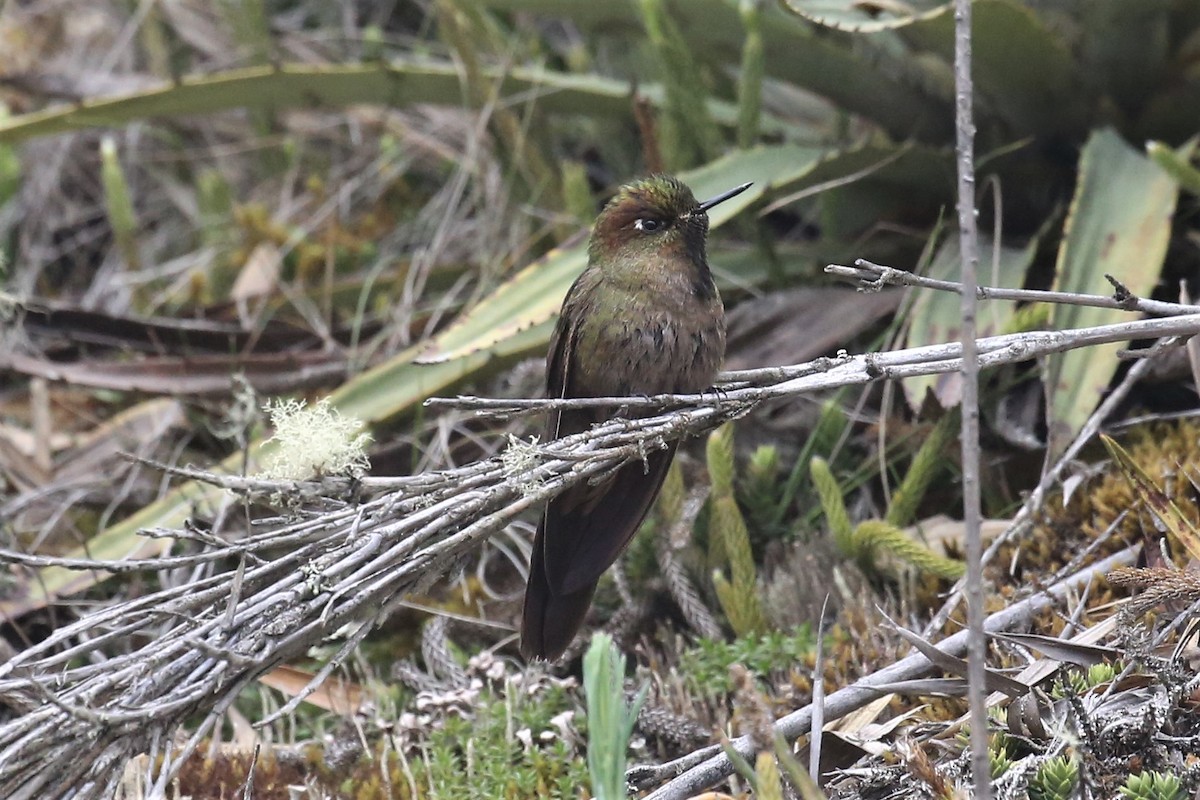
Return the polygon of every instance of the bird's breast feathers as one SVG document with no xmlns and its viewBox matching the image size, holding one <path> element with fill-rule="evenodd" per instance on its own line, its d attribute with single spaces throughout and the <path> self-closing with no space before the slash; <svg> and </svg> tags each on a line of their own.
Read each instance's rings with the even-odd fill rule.
<svg viewBox="0 0 1200 800">
<path fill-rule="evenodd" d="M 628 300 L 621 313 L 598 313 L 580 320 L 577 336 L 577 392 L 602 396 L 644 395 L 700 391 L 710 386 L 723 358 L 725 343 L 723 316 L 719 308 L 694 308 L 685 313 L 638 298 Z"/>
</svg>

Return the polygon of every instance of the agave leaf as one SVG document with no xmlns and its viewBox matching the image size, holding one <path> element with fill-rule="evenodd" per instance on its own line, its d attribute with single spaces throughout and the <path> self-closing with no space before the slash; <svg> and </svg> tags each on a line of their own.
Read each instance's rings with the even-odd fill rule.
<svg viewBox="0 0 1200 800">
<path fill-rule="evenodd" d="M 871 33 L 903 27 L 924 16 L 940 14 L 951 4 L 940 0 L 928 0 L 891 4 L 866 4 L 858 0 L 783 0 L 787 9 L 814 24 L 833 29 L 857 33 Z"/>
<path fill-rule="evenodd" d="M 586 265 L 586 247 L 581 243 L 571 247 L 554 249 L 501 284 L 483 301 L 456 320 L 434 339 L 418 359 L 422 363 L 438 363 L 480 350 L 512 336 L 520 331 L 551 320 L 560 306 L 568 288 Z"/>
<path fill-rule="evenodd" d="M 870 142 L 850 148 L 831 152 L 805 170 L 780 176 L 773 186 L 780 193 L 794 197 L 821 193 L 820 219 L 824 237 L 835 239 L 855 238 L 884 219 L 910 215 L 924 205 L 934 216 L 953 194 L 955 177 L 953 154 L 951 150 L 908 143 L 901 145 L 885 142 Z"/>
<path fill-rule="evenodd" d="M 922 291 L 915 294 L 908 314 L 906 346 L 915 347 L 958 340 L 961 328 L 961 302 L 959 294 L 933 291 Z M 980 270 L 983 284 L 1003 288 L 1021 288 L 1036 251 L 1037 241 L 1033 240 L 1024 248 L 997 246 L 989 237 L 981 236 L 979 246 L 981 258 Z M 930 389 L 943 409 L 958 405 L 961 392 L 961 375 L 955 372 L 905 379 L 902 383 L 910 408 L 919 409 Z M 981 337 L 1008 331 L 1017 306 L 1015 301 L 989 300 L 979 304 L 978 332 Z M 925 273 L 927 278 L 956 281 L 960 277 L 961 261 L 958 236 L 951 236 L 941 245 Z"/>
<path fill-rule="evenodd" d="M 1059 133 L 1080 131 L 1085 119 L 1084 78 L 1064 38 L 1030 7 L 1014 0 L 976 0 L 972 5 L 972 54 L 974 82 L 986 100 L 981 113 L 992 109 L 1019 132 Z M 854 0 L 785 0 L 788 9 L 813 23 L 828 28 L 866 34 L 894 31 L 914 50 L 938 55 L 947 64 L 954 61 L 954 3 L 923 1 L 894 7 L 863 4 Z M 1111 36 L 1112 29 L 1105 31 L 1106 38 L 1129 39 L 1125 36 Z"/>
<path fill-rule="evenodd" d="M 947 103 L 920 90 L 871 60 L 845 40 L 831 37 L 773 3 L 763 5 L 761 25 L 766 74 L 802 87 L 831 100 L 839 108 L 874 119 L 894 136 L 929 139 L 951 135 L 952 109 Z M 745 34 L 737 0 L 676 0 L 670 4 L 676 21 L 693 52 L 705 54 L 707 59 L 731 66 L 739 63 Z M 612 0 L 608 2 L 580 2 L 576 0 L 469 0 L 492 9 L 567 18 L 580 27 L 629 39 L 645 35 L 632 0 Z"/>
<path fill-rule="evenodd" d="M 1083 293 L 1103 293 L 1107 286 L 1104 276 L 1109 274 L 1136 295 L 1147 296 L 1156 284 L 1166 252 L 1177 195 L 1177 183 L 1159 166 L 1129 146 L 1111 128 L 1092 133 L 1080 157 L 1078 180 L 1058 254 L 1055 289 Z M 1050 449 L 1058 453 L 1091 414 L 1114 374 L 1121 345 L 1114 343 L 1056 355 L 1048 359 L 1045 379 L 1050 392 Z M 1109 324 L 1128 317 L 1119 310 L 1060 305 L 1052 308 L 1052 324 L 1059 329 Z"/>
<path fill-rule="evenodd" d="M 976 88 L 986 99 L 985 109 L 989 107 L 1020 133 L 1068 133 L 1081 131 L 1086 116 L 1080 71 L 1063 37 L 1026 5 L 1010 0 L 977 0 L 972 5 L 973 26 L 972 47 L 973 73 Z M 912 47 L 934 53 L 952 64 L 954 55 L 954 16 L 952 3 L 935 12 L 914 19 L 898 31 Z"/>
<path fill-rule="evenodd" d="M 902 192 L 904 201 L 911 202 L 913 194 L 943 197 L 954 188 L 955 170 L 952 151 L 913 143 L 899 144 L 882 141 L 871 141 L 848 148 L 827 151 L 817 161 L 778 175 L 770 186 L 779 192 L 794 192 L 803 190 L 805 195 L 860 183 L 874 183 L 876 188 L 889 186 Z"/>
<path fill-rule="evenodd" d="M 461 90 L 460 76 L 452 64 L 426 61 L 400 60 L 384 63 L 333 65 L 286 64 L 276 67 L 258 67 L 181 78 L 178 82 L 142 92 L 58 106 L 0 120 L 0 144 L 20 142 L 29 138 L 100 126 L 115 126 L 150 117 L 168 117 L 212 113 L 242 107 L 263 111 L 315 107 L 338 108 L 354 104 L 382 104 L 397 107 L 420 103 L 461 104 L 469 102 Z M 484 77 L 502 82 L 501 96 L 525 95 L 535 98 L 546 111 L 611 117 L 629 114 L 630 90 L 628 82 L 591 75 L 575 75 L 538 69 L 516 68 L 504 71 L 484 69 Z M 717 122 L 730 127 L 737 125 L 737 108 L 728 102 L 710 101 L 709 113 Z M 662 104 L 662 86 L 647 86 L 638 89 L 651 103 Z M 779 133 L 783 128 L 764 119 L 764 128 Z"/>
</svg>

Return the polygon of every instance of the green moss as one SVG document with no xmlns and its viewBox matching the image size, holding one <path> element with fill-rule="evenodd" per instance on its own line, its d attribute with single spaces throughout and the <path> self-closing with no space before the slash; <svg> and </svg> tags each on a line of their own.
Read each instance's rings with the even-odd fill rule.
<svg viewBox="0 0 1200 800">
<path fill-rule="evenodd" d="M 753 675 L 764 676 L 787 671 L 801 663 L 815 646 L 815 638 L 809 625 L 805 624 L 786 631 L 776 630 L 744 636 L 728 642 L 702 638 L 680 655 L 679 669 L 691 689 L 699 696 L 711 698 L 731 693 L 734 688 L 729 675 L 729 667 L 736 663 L 742 664 Z"/>
</svg>

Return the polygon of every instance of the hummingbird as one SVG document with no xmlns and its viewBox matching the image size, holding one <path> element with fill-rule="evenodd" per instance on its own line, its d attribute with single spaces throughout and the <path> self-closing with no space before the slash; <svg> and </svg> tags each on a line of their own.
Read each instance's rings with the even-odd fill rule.
<svg viewBox="0 0 1200 800">
<path fill-rule="evenodd" d="M 672 176 L 654 175 L 622 186 L 600 212 L 588 243 L 588 265 L 568 291 L 548 350 L 546 386 L 550 398 L 612 397 L 699 392 L 711 387 L 725 353 L 724 307 L 707 261 L 708 210 L 748 189 L 749 182 L 699 203 L 686 185 Z M 676 450 L 675 444 L 617 468 L 597 484 L 580 483 L 548 502 L 535 536 L 524 603 L 520 649 L 525 658 L 557 659 L 569 646 L 582 625 L 599 579 L 626 548 L 656 499 Z M 547 439 L 579 433 L 612 415 L 603 409 L 570 409 L 551 412 L 547 428 Z"/>
</svg>

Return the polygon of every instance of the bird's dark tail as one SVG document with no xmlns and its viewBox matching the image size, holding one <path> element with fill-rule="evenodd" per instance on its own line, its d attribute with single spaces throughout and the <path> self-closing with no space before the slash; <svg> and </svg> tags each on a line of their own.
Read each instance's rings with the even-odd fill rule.
<svg viewBox="0 0 1200 800">
<path fill-rule="evenodd" d="M 520 651 L 527 660 L 536 657 L 554 661 L 566 650 L 583 624 L 597 584 L 594 582 L 570 593 L 559 595 L 553 593 L 545 576 L 541 543 L 541 529 L 535 539 L 523 609 Z"/>
</svg>

